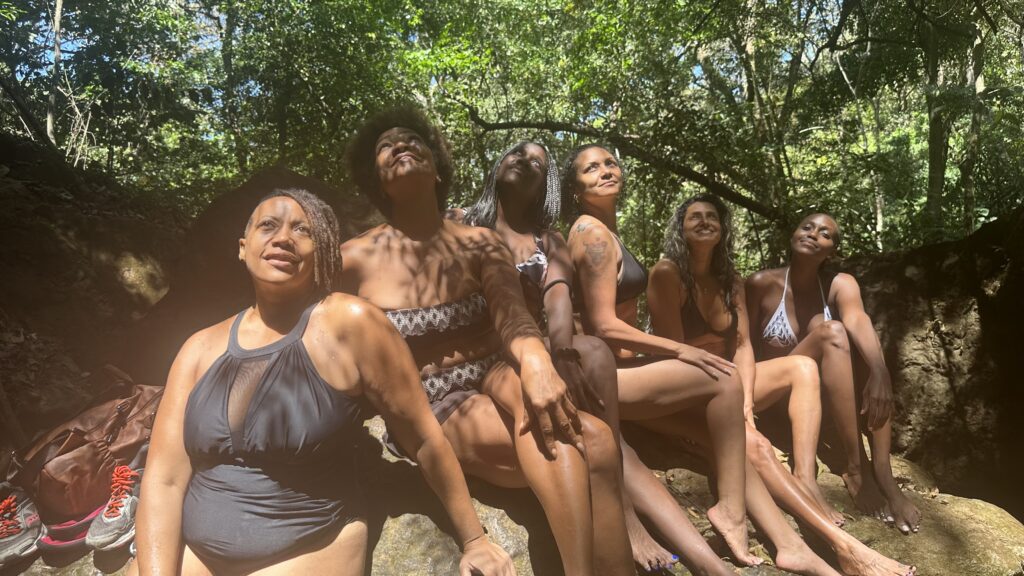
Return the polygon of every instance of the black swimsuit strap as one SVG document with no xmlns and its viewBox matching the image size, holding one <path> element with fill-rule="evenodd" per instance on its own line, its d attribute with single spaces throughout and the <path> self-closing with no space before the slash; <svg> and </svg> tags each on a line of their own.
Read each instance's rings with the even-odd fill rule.
<svg viewBox="0 0 1024 576">
<path fill-rule="evenodd" d="M 236 317 L 231 327 L 228 345 L 228 351 L 233 355 L 240 358 L 248 358 L 272 354 L 279 351 L 290 344 L 300 339 L 304 333 L 313 310 L 321 301 L 316 301 L 309 305 L 303 312 L 295 326 L 285 335 L 277 341 L 255 349 L 243 349 L 238 342 L 238 329 L 247 310 L 241 311 Z"/>
</svg>

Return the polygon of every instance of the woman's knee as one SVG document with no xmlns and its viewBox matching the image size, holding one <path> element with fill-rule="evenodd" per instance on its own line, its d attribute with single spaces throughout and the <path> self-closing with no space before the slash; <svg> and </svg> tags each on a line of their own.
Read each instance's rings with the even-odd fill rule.
<svg viewBox="0 0 1024 576">
<path fill-rule="evenodd" d="M 789 357 L 791 378 L 794 388 L 799 387 L 805 389 L 820 389 L 819 367 L 816 361 L 809 357 L 801 355 L 794 355 Z"/>
<path fill-rule="evenodd" d="M 842 322 L 834 320 L 829 320 L 818 326 L 815 330 L 822 338 L 826 344 L 844 351 L 849 351 L 849 342 L 847 332 Z"/>
<path fill-rule="evenodd" d="M 618 447 L 610 427 L 604 422 L 598 418 L 586 413 L 580 413 L 584 442 L 586 450 L 586 457 L 589 468 L 593 471 L 605 470 L 611 472 L 616 472 L 621 460 Z"/>
<path fill-rule="evenodd" d="M 744 395 L 741 381 L 737 371 L 733 370 L 731 374 L 719 374 L 715 384 L 715 397 L 725 401 L 737 403 L 742 406 Z"/>
<path fill-rule="evenodd" d="M 774 449 L 771 443 L 766 437 L 755 430 L 748 427 L 746 433 L 746 446 L 748 458 L 755 467 L 759 468 L 775 457 Z"/>
</svg>

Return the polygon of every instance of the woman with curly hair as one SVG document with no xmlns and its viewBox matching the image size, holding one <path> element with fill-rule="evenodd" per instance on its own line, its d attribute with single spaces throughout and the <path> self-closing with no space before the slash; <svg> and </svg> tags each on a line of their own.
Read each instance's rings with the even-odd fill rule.
<svg viewBox="0 0 1024 576">
<path fill-rule="evenodd" d="M 619 456 L 611 429 L 597 418 L 576 409 L 527 308 L 511 254 L 497 233 L 485 228 L 469 226 L 441 217 L 452 174 L 447 145 L 439 131 L 418 110 L 405 108 L 387 112 L 370 119 L 355 136 L 347 159 L 356 184 L 382 212 L 388 221 L 343 244 L 343 288 L 380 306 L 409 343 L 435 414 L 465 471 L 498 486 L 531 488 L 545 511 L 567 575 L 628 574 L 633 572 L 621 501 Z"/>
<path fill-rule="evenodd" d="M 742 282 L 733 266 L 731 214 L 723 202 L 714 195 L 699 195 L 686 200 L 674 213 L 667 226 L 663 259 L 651 269 L 648 302 L 654 334 L 706 350 L 734 362 L 737 366 L 744 393 L 744 418 L 749 426 L 754 427 L 754 414 L 788 396 L 788 409 L 793 428 L 794 473 L 821 508 L 838 526 L 844 524 L 843 516 L 831 507 L 818 487 L 816 454 L 821 417 L 820 393 L 817 364 L 809 357 L 796 355 L 759 363 L 755 369 L 753 349 L 749 338 Z"/>
<path fill-rule="evenodd" d="M 735 270 L 732 259 L 732 228 L 730 210 L 714 195 L 698 195 L 683 202 L 670 219 L 666 228 L 665 255 L 652 270 L 647 294 L 653 332 L 657 335 L 700 348 L 732 360 L 736 365 L 743 386 L 748 459 L 754 468 L 747 478 L 757 474 L 775 500 L 823 538 L 832 547 L 845 573 L 878 576 L 905 575 L 914 570 L 878 554 L 839 528 L 841 516 L 831 508 L 817 486 L 815 454 L 821 413 L 817 365 L 812 359 L 796 355 L 755 363 L 749 336 L 742 281 Z M 753 414 L 789 395 L 789 411 L 793 424 L 795 470 L 792 475 L 776 457 L 770 442 L 755 429 Z M 769 537 L 793 540 L 796 536 L 784 524 L 773 527 L 769 513 L 765 530 Z M 766 522 L 755 513 L 755 520 Z M 706 447 L 709 442 L 697 440 Z"/>
</svg>

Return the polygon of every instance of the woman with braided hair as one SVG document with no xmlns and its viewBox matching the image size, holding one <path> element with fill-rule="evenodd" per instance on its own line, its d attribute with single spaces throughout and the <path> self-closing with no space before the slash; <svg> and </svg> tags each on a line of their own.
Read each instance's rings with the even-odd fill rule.
<svg viewBox="0 0 1024 576">
<path fill-rule="evenodd" d="M 597 418 L 577 410 L 527 308 L 512 255 L 495 231 L 456 222 L 442 217 L 452 173 L 447 144 L 437 128 L 416 109 L 402 108 L 374 116 L 358 131 L 349 149 L 349 168 L 358 186 L 384 214 L 386 222 L 343 244 L 343 288 L 382 307 L 409 344 L 435 414 L 466 472 L 501 487 L 529 487 L 541 503 L 559 551 L 564 572 L 571 576 L 633 574 L 622 508 L 618 451 L 610 428 Z"/>
<path fill-rule="evenodd" d="M 254 283 L 255 304 L 231 318 L 195 333 L 183 346 L 172 366 L 154 427 L 137 522 L 138 559 L 129 573 L 203 575 L 211 574 L 288 573 L 363 575 L 368 536 L 363 499 L 356 472 L 356 449 L 366 406 L 379 411 L 404 449 L 417 460 L 424 476 L 443 502 L 463 550 L 459 573 L 515 574 L 509 556 L 487 538 L 472 505 L 458 461 L 428 405 L 407 347 L 380 310 L 356 297 L 334 292 L 341 272 L 338 225 L 332 210 L 316 196 L 301 189 L 275 190 L 256 206 L 239 242 L 239 256 Z"/>
</svg>

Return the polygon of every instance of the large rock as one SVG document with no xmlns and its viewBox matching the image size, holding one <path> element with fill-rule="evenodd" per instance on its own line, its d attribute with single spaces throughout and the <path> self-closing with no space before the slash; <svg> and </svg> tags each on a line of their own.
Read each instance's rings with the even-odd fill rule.
<svg viewBox="0 0 1024 576">
<path fill-rule="evenodd" d="M 880 335 L 897 396 L 897 413 L 894 425 L 896 452 L 926 468 L 935 477 L 944 491 L 982 498 L 1007 508 L 1019 518 L 1024 518 L 1024 492 L 1020 488 L 1024 470 L 1024 436 L 1020 434 L 1019 407 L 1024 404 L 1024 355 L 1020 354 L 1021 331 L 1024 326 L 1024 207 L 1010 217 L 989 224 L 964 240 L 919 248 L 912 251 L 858 258 L 844 264 L 860 281 L 866 307 Z"/>
<path fill-rule="evenodd" d="M 918 567 L 921 576 L 1024 576 L 1024 526 L 1003 510 L 986 502 L 943 494 L 935 489 L 931 476 L 913 464 L 896 457 L 893 470 L 909 496 L 924 514 L 920 533 L 905 536 L 876 519 L 858 514 L 839 476 L 824 472 L 818 480 L 830 502 L 848 517 L 846 530 L 879 552 Z M 378 576 L 449 576 L 457 573 L 459 551 L 445 513 L 415 466 L 394 456 L 378 442 L 385 428 L 379 417 L 368 421 L 360 458 L 360 472 L 371 508 L 371 574 Z M 498 489 L 482 482 L 470 481 L 475 507 L 492 539 L 511 553 L 519 576 L 562 575 L 556 547 L 538 503 L 529 491 Z M 724 544 L 713 534 L 705 512 L 713 503 L 706 477 L 679 465 L 702 469 L 704 465 L 665 439 L 633 430 L 629 438 L 697 527 L 721 554 L 726 555 Z M 66 576 L 93 574 L 93 558 L 85 557 L 63 568 L 51 569 L 38 560 L 25 574 L 55 574 Z M 107 555 L 95 558 L 95 565 L 102 572 L 122 574 L 125 555 Z M 785 574 L 770 565 L 736 570 L 744 576 L 776 576 Z M 752 549 L 765 559 L 770 559 L 768 546 L 751 525 Z M 684 567 L 677 565 L 672 574 L 690 574 Z M 827 549 L 818 551 L 831 562 Z"/>
<path fill-rule="evenodd" d="M 906 537 L 878 520 L 857 513 L 839 476 L 824 472 L 819 480 L 832 505 L 848 516 L 847 531 L 883 554 L 917 566 L 919 574 L 937 576 L 1020 576 L 1024 559 L 1024 526 L 1004 510 L 982 501 L 938 493 L 929 474 L 911 463 L 896 457 L 893 468 L 904 489 L 924 514 L 920 532 Z M 394 457 L 376 442 L 367 442 L 362 465 L 375 503 L 383 503 L 376 520 L 380 535 L 373 552 L 372 573 L 381 576 L 454 574 L 459 553 L 442 510 L 415 467 Z M 544 516 L 533 496 L 527 490 L 500 490 L 476 481 L 470 484 L 476 507 L 492 538 L 513 555 L 519 575 L 556 575 L 562 573 Z M 677 465 L 703 469 L 702 464 L 661 437 L 632 431 L 634 444 L 697 527 L 724 556 L 725 548 L 713 533 L 704 515 L 713 502 L 705 476 Z M 752 547 L 759 555 L 769 559 L 767 546 L 751 525 Z M 784 573 L 771 566 L 738 570 L 743 575 L 773 575 Z M 370 435 L 379 437 L 384 427 L 378 418 L 369 422 Z M 689 573 L 677 566 L 675 574 Z M 833 560 L 826 551 L 820 551 L 826 559 Z"/>
</svg>

